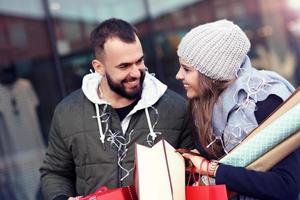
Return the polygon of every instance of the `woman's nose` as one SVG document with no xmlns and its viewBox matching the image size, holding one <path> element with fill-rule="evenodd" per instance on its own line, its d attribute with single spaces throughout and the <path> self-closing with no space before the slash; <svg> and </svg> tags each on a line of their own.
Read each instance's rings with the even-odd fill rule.
<svg viewBox="0 0 300 200">
<path fill-rule="evenodd" d="M 180 68 L 177 73 L 176 75 L 176 79 L 179 80 L 183 80 L 183 76 L 184 77 L 182 72 L 181 68 Z"/>
</svg>

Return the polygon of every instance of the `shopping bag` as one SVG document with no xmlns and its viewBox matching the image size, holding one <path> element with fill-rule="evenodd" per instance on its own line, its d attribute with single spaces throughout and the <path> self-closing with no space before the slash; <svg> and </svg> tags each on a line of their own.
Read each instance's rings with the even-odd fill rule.
<svg viewBox="0 0 300 200">
<path fill-rule="evenodd" d="M 129 186 L 118 188 L 112 189 L 108 189 L 108 188 L 104 186 L 105 187 L 100 187 L 100 188 L 96 190 L 96 192 L 80 198 L 80 200 L 138 200 L 134 187 L 135 186 Z"/>
<path fill-rule="evenodd" d="M 186 200 L 226 200 L 228 199 L 225 185 L 202 185 L 198 186 L 186 186 Z"/>
<path fill-rule="evenodd" d="M 186 187 L 186 200 L 227 200 L 228 198 L 227 194 L 226 187 L 225 185 L 211 185 L 210 182 L 208 174 L 208 169 L 206 170 L 207 172 L 208 185 L 201 185 L 201 174 L 199 174 L 199 176 L 198 181 L 196 181 L 194 168 L 192 168 L 188 179 L 188 183 Z M 191 176 L 193 176 L 195 182 L 193 185 L 189 185 L 190 183 Z M 202 166 L 201 166 L 204 162 L 200 163 L 200 170 Z"/>
<path fill-rule="evenodd" d="M 150 148 L 142 145 L 136 144 L 135 155 L 135 169 L 134 173 L 135 181 L 135 186 L 139 200 L 185 200 L 185 166 L 184 159 L 166 140 L 162 139 Z"/>
</svg>

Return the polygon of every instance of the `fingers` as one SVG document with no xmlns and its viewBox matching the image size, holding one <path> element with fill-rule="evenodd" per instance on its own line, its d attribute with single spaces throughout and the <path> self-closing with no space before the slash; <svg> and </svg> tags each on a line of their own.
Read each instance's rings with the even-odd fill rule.
<svg viewBox="0 0 300 200">
<path fill-rule="evenodd" d="M 180 153 L 184 157 L 186 161 L 187 171 L 191 171 L 190 170 L 192 166 L 194 167 L 196 172 L 202 172 L 201 168 L 202 162 L 207 162 L 207 161 L 204 157 L 200 156 L 200 155 L 199 151 L 195 149 L 192 150 L 180 149 L 175 150 Z M 206 163 L 204 163 L 204 166 L 206 166 Z"/>
<path fill-rule="evenodd" d="M 190 167 L 194 165 L 193 164 L 191 160 L 190 159 L 186 159 L 185 157 L 184 162 L 185 160 L 185 165 L 186 167 Z"/>
<path fill-rule="evenodd" d="M 191 151 L 186 149 L 180 148 L 178 149 L 177 149 L 174 151 L 181 153 L 181 154 L 190 152 Z"/>
<path fill-rule="evenodd" d="M 182 156 L 187 159 L 189 159 L 192 160 L 190 159 L 194 156 L 188 153 L 183 153 Z"/>
<path fill-rule="evenodd" d="M 179 148 L 181 149 L 178 149 L 175 151 L 181 154 L 188 153 L 194 155 L 200 156 L 199 150 L 198 152 L 196 149 L 192 150 L 185 149 Z"/>
<path fill-rule="evenodd" d="M 204 158 L 200 156 L 196 156 L 188 153 L 184 154 L 182 154 L 183 157 L 187 159 L 191 162 L 192 162 L 193 165 L 196 169 L 196 171 L 199 171 L 201 166 L 200 166 L 203 161 L 205 160 Z"/>
<path fill-rule="evenodd" d="M 201 154 L 200 153 L 197 149 L 194 149 L 190 151 L 193 152 L 197 154 Z"/>
</svg>

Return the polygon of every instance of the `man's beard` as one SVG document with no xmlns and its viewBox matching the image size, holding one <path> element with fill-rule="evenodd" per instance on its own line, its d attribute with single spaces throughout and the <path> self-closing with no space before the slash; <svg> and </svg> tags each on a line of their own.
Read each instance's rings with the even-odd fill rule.
<svg viewBox="0 0 300 200">
<path fill-rule="evenodd" d="M 106 75 L 108 84 L 111 90 L 118 94 L 119 95 L 125 98 L 132 100 L 136 99 L 141 97 L 142 91 L 142 87 L 145 76 L 145 72 L 143 71 L 141 71 L 141 75 L 139 83 L 139 87 L 137 89 L 130 92 L 127 92 L 123 84 L 128 81 L 129 77 L 127 80 L 127 78 L 120 82 L 122 83 L 120 84 L 113 82 L 113 81 L 107 73 Z"/>
</svg>

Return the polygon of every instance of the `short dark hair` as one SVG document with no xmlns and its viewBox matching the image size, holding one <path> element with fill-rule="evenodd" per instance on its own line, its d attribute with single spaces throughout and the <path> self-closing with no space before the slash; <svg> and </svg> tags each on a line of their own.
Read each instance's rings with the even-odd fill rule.
<svg viewBox="0 0 300 200">
<path fill-rule="evenodd" d="M 115 37 L 119 38 L 122 41 L 128 43 L 132 43 L 136 41 L 136 35 L 138 35 L 137 32 L 136 28 L 124 20 L 113 18 L 106 20 L 99 24 L 91 33 L 90 37 L 92 46 L 94 50 L 95 57 L 101 58 L 103 54 L 104 45 L 107 40 L 107 39 Z"/>
</svg>

